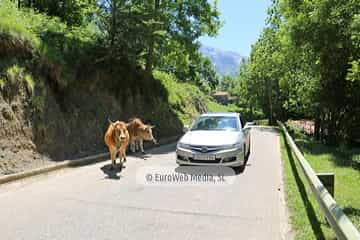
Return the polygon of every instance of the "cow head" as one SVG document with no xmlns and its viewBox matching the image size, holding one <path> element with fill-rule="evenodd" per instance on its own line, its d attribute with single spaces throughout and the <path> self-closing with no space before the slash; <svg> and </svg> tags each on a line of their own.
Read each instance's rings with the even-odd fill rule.
<svg viewBox="0 0 360 240">
<path fill-rule="evenodd" d="M 156 145 L 157 143 L 157 142 L 155 138 L 153 137 L 152 130 L 155 126 L 151 125 L 144 125 L 141 130 L 142 130 L 142 136 L 144 140 L 153 141 Z"/>
<path fill-rule="evenodd" d="M 128 130 L 127 132 L 126 124 L 122 122 L 118 121 L 117 121 L 113 123 L 112 124 L 114 129 L 113 134 L 114 134 L 114 138 L 120 142 L 121 142 L 127 139 L 128 135 Z"/>
</svg>

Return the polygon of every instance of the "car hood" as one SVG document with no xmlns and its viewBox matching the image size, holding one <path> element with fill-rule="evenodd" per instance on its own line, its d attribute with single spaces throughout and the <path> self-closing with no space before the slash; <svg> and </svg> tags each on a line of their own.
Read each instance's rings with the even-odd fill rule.
<svg viewBox="0 0 360 240">
<path fill-rule="evenodd" d="M 216 146 L 226 145 L 233 144 L 241 142 L 242 138 L 242 132 L 240 131 L 206 131 L 198 130 L 196 131 L 190 131 L 185 134 L 181 139 L 180 142 L 186 144 L 195 145 Z"/>
</svg>

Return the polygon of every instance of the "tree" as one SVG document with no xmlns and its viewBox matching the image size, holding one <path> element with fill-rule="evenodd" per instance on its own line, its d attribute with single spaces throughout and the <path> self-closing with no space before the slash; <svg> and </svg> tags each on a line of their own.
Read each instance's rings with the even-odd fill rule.
<svg viewBox="0 0 360 240">
<path fill-rule="evenodd" d="M 36 9 L 37 11 L 45 13 L 50 16 L 56 16 L 60 18 L 64 22 L 69 25 L 74 26 L 72 25 L 79 26 L 86 22 L 88 17 L 90 17 L 95 10 L 97 6 L 97 0 L 56 0 L 58 1 L 50 0 L 17 0 L 18 4 L 18 8 L 24 7 Z"/>
<path fill-rule="evenodd" d="M 331 143 L 360 138 L 360 113 L 359 108 L 360 98 L 358 93 L 360 89 L 359 78 L 360 30 L 360 2 L 355 0 L 343 1 L 323 0 L 305 1 L 283 0 L 274 0 L 268 11 L 268 21 L 259 40 L 253 46 L 249 63 L 241 70 L 238 77 L 244 96 L 256 95 L 256 105 L 262 109 L 270 119 L 286 119 L 290 117 L 306 117 L 315 119 L 315 132 L 317 137 Z M 354 129 L 358 129 L 359 133 L 354 135 Z"/>
<path fill-rule="evenodd" d="M 189 58 L 195 58 L 198 50 L 198 45 L 196 41 L 199 37 L 206 34 L 211 35 L 216 34 L 220 26 L 219 13 L 216 7 L 216 0 L 213 6 L 206 1 L 199 0 L 185 1 L 155 0 L 140 1 L 118 0 L 110 0 L 106 1 L 101 1 L 101 21 L 100 26 L 109 39 L 113 39 L 113 43 L 109 42 L 112 47 L 112 53 L 121 58 L 127 56 L 131 62 L 144 66 L 149 75 L 154 67 L 163 67 L 162 57 L 172 54 L 173 51 L 182 51 L 184 56 L 188 55 Z M 118 22 L 116 19 L 122 19 Z M 114 20 L 116 27 L 114 28 Z M 175 50 L 171 48 L 175 46 Z"/>
</svg>

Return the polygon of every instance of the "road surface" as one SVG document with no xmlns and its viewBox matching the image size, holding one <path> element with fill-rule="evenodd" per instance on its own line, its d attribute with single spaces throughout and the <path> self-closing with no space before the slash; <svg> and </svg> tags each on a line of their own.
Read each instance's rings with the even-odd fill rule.
<svg viewBox="0 0 360 240">
<path fill-rule="evenodd" d="M 251 134 L 251 154 L 245 171 L 235 176 L 232 183 L 216 186 L 210 184 L 200 185 L 174 185 L 150 186 L 139 182 L 138 173 L 146 168 L 155 168 L 169 169 L 175 172 L 177 168 L 175 161 L 174 144 L 153 149 L 149 158 L 145 160 L 138 156 L 128 157 L 127 166 L 116 176 L 106 176 L 109 161 L 77 168 L 66 169 L 51 173 L 0 186 L 0 239 L 108 239 L 259 239 L 288 239 L 287 233 L 289 228 L 283 196 L 279 135 L 275 130 L 254 128 Z"/>
</svg>

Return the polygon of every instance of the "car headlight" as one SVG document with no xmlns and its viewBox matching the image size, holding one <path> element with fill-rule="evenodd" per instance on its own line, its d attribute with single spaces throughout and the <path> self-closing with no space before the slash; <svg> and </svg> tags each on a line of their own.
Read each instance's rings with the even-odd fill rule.
<svg viewBox="0 0 360 240">
<path fill-rule="evenodd" d="M 177 144 L 177 148 L 179 148 L 190 149 L 190 145 L 189 144 L 185 144 L 180 142 Z"/>
<path fill-rule="evenodd" d="M 242 148 L 242 144 L 241 143 L 238 143 L 234 144 L 224 145 L 220 148 L 224 150 L 228 149 L 232 149 L 237 148 L 235 149 L 240 149 Z"/>
</svg>

